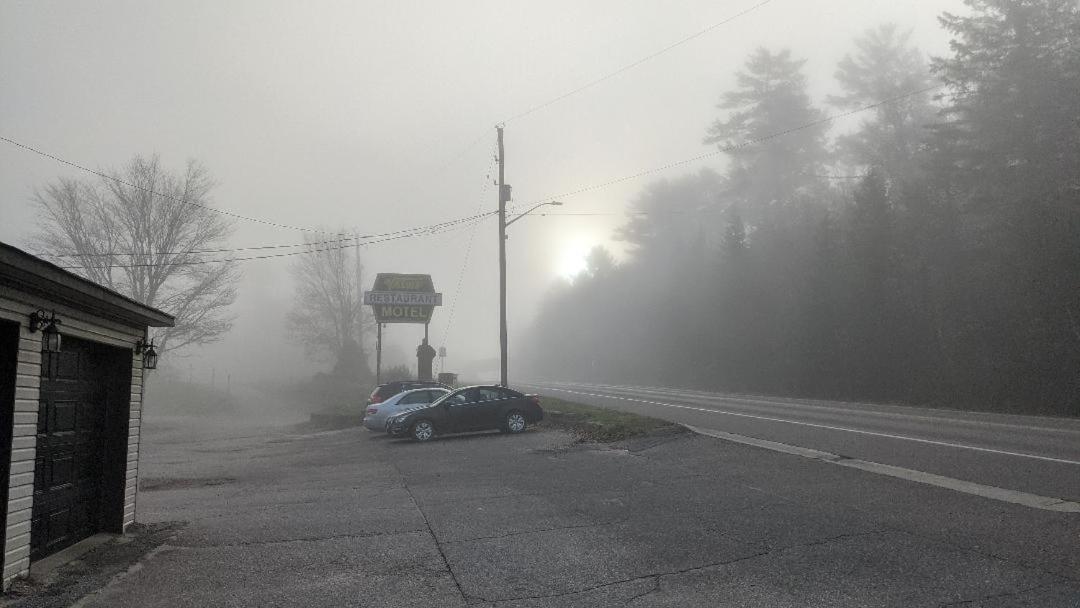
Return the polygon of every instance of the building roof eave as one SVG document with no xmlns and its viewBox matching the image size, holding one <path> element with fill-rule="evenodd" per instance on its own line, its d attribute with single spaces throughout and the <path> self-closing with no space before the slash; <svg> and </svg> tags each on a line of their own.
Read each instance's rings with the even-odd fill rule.
<svg viewBox="0 0 1080 608">
<path fill-rule="evenodd" d="M 147 306 L 119 293 L 77 275 L 54 264 L 8 244 L 0 242 L 0 284 L 38 295 L 76 308 L 83 309 L 105 318 L 135 326 L 162 327 L 173 327 L 175 323 L 174 317 L 160 310 Z"/>
</svg>

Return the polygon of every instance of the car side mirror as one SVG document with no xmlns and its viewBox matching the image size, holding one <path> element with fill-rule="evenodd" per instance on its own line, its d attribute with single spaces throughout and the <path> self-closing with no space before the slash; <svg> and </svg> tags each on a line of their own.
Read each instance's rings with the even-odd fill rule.
<svg viewBox="0 0 1080 608">
<path fill-rule="evenodd" d="M 450 407 L 450 403 L 446 402 L 445 401 L 442 405 L 443 409 L 445 410 L 449 410 L 451 406 Z"/>
</svg>

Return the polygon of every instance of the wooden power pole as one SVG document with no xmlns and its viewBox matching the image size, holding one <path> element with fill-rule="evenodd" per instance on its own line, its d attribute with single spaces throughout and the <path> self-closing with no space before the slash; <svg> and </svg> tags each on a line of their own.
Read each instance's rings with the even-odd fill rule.
<svg viewBox="0 0 1080 608">
<path fill-rule="evenodd" d="M 356 291 L 357 304 L 356 305 L 356 315 L 357 347 L 359 352 L 361 364 L 363 368 L 362 372 L 366 377 L 367 367 L 366 352 L 364 348 L 364 327 L 363 323 L 364 315 L 362 273 L 362 269 L 360 251 L 360 238 L 358 232 L 354 229 L 355 246 L 354 251 L 355 255 Z M 362 370 L 354 370 L 358 373 Z"/>
</svg>

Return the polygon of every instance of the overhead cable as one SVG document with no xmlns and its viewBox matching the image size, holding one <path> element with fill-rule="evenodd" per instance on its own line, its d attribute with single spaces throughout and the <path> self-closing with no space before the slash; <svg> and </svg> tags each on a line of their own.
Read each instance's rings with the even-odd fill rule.
<svg viewBox="0 0 1080 608">
<path fill-rule="evenodd" d="M 400 239 L 439 234 L 469 227 L 469 222 L 459 222 L 455 225 L 447 225 L 438 229 L 426 231 L 410 232 L 380 239 L 362 242 L 357 242 L 356 238 L 343 239 L 344 242 L 319 248 L 315 243 L 310 247 L 299 251 L 234 258 L 210 259 L 203 259 L 174 262 L 156 262 L 121 264 L 108 264 L 109 268 L 128 268 L 178 266 L 190 266 L 217 263 L 225 263 L 287 257 L 315 253 L 359 246 L 365 246 Z M 492 211 L 468 219 L 474 222 L 480 222 L 485 218 L 493 215 L 497 212 Z M 86 268 L 81 265 L 69 265 L 59 267 L 68 270 Z"/>
<path fill-rule="evenodd" d="M 347 237 L 322 241 L 229 248 L 209 249 L 194 249 L 185 251 L 123 252 L 45 254 L 55 258 L 75 258 L 121 256 L 168 255 L 180 255 L 214 253 L 227 253 L 241 251 L 250 251 L 301 247 L 348 242 L 352 246 L 356 241 L 390 236 L 403 233 L 423 232 L 482 218 L 495 212 L 489 212 L 428 225 L 369 235 L 351 235 Z"/>
<path fill-rule="evenodd" d="M 502 124 L 519 119 L 554 104 L 632 69 L 676 48 L 708 33 L 724 25 L 756 10 L 771 2 L 773 0 L 765 0 L 719 22 L 713 24 L 695 33 L 668 45 L 640 59 L 626 65 L 567 92 L 511 116 L 503 120 Z"/>
<path fill-rule="evenodd" d="M 521 111 L 503 120 L 497 124 L 502 124 L 522 118 L 577 94 L 639 66 L 657 57 L 708 33 L 767 4 L 773 0 L 765 0 L 740 12 L 670 44 L 646 56 L 564 93 Z M 464 146 L 460 151 L 441 164 L 435 171 L 440 173 L 460 159 L 470 150 L 487 136 L 488 132 L 485 128 L 485 132 Z"/>
<path fill-rule="evenodd" d="M 465 274 L 470 258 L 476 234 L 476 228 L 479 224 L 473 224 L 473 228 L 470 232 L 463 261 L 460 269 L 450 305 L 447 324 L 443 332 L 443 343 L 447 343 L 453 325 L 456 311 L 456 307 L 461 291 Z M 481 189 L 479 206 L 478 211 L 484 207 L 485 203 L 483 199 L 493 182 L 486 176 L 483 188 Z M 493 169 L 494 161 L 487 166 L 489 172 Z"/>
<path fill-rule="evenodd" d="M 948 86 L 944 84 L 938 84 L 879 101 L 844 112 L 828 116 L 793 127 L 731 145 L 703 154 L 643 170 L 595 184 L 562 193 L 542 197 L 520 206 L 536 204 L 548 200 L 554 200 L 608 187 L 613 185 L 720 155 L 755 145 L 793 133 L 825 124 L 856 114 L 918 95 L 927 93 Z"/>
<path fill-rule="evenodd" d="M 328 233 L 314 228 L 291 225 L 244 215 L 205 205 L 185 199 L 181 199 L 165 193 L 157 192 L 152 189 L 137 185 L 117 177 L 98 171 L 4 136 L 0 134 L 0 140 L 22 149 L 113 182 L 148 193 L 152 196 L 156 196 L 216 213 L 238 219 L 274 227 L 315 233 L 332 234 L 345 234 L 343 233 Z"/>
</svg>

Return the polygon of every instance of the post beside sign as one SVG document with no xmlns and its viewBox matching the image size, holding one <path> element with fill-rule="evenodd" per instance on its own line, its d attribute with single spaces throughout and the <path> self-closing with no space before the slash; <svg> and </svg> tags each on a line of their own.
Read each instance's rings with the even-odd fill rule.
<svg viewBox="0 0 1080 608">
<path fill-rule="evenodd" d="M 442 294 L 435 291 L 430 275 L 378 273 L 372 290 L 364 292 L 364 304 L 372 306 L 377 323 L 429 323 L 435 306 L 442 306 Z"/>
</svg>

